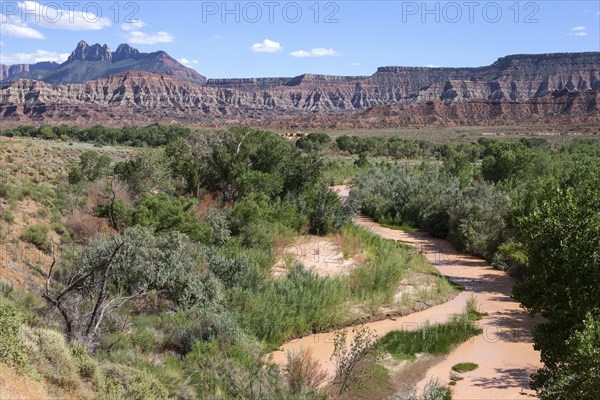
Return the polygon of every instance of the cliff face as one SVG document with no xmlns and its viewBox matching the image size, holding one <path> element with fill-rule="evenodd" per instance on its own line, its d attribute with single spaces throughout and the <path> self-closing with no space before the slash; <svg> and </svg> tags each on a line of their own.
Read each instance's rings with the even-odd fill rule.
<svg viewBox="0 0 600 400">
<path fill-rule="evenodd" d="M 303 121 L 317 116 L 328 124 L 366 124 L 381 125 L 387 122 L 397 124 L 486 124 L 491 121 L 506 122 L 565 117 L 599 121 L 600 53 L 570 53 L 539 55 L 519 55 L 503 57 L 490 66 L 475 68 L 437 68 L 381 67 L 370 77 L 344 77 L 307 74 L 291 78 L 219 79 L 200 84 L 186 81 L 170 75 L 129 72 L 79 84 L 51 84 L 25 79 L 5 85 L 0 90 L 0 118 L 13 121 L 60 121 L 66 119 L 83 123 L 100 119 L 108 123 L 164 121 L 217 125 L 235 121 L 273 126 L 294 120 Z M 73 62 L 85 62 L 88 56 L 106 61 L 106 51 L 101 47 L 74 56 Z M 133 49 L 120 46 L 116 53 L 111 53 L 112 62 L 118 57 L 133 58 L 140 56 Z"/>
<path fill-rule="evenodd" d="M 50 71 L 58 67 L 60 64 L 53 62 L 41 62 L 33 64 L 20 64 L 10 65 L 0 64 L 0 81 L 7 79 L 35 79 L 40 80 Z"/>
</svg>

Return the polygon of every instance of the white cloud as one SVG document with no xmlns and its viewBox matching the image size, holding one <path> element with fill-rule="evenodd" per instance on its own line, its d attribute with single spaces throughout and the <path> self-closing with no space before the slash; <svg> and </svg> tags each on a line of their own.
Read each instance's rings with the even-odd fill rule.
<svg viewBox="0 0 600 400">
<path fill-rule="evenodd" d="M 30 27 L 26 22 L 22 22 L 19 17 L 12 15 L 6 16 L 0 13 L 0 35 L 4 35 L 22 38 L 37 39 L 45 39 L 45 36 L 40 32 L 35 29 Z"/>
<path fill-rule="evenodd" d="M 60 63 L 64 62 L 68 57 L 70 53 L 59 53 L 50 51 L 42 50 L 38 50 L 32 53 L 22 53 L 4 54 L 0 54 L 0 63 L 3 64 L 13 65 L 14 64 L 31 64 L 44 61 L 52 61 Z"/>
<path fill-rule="evenodd" d="M 290 53 L 291 56 L 296 57 L 316 57 L 335 56 L 339 56 L 341 54 L 330 48 L 315 48 L 308 51 L 302 50 L 298 50 Z"/>
<path fill-rule="evenodd" d="M 149 34 L 144 32 L 138 31 L 130 31 L 127 42 L 132 44 L 151 45 L 161 43 L 170 43 L 174 41 L 174 36 L 167 32 L 161 31 L 154 34 Z"/>
<path fill-rule="evenodd" d="M 193 65 L 199 64 L 198 63 L 198 61 L 194 59 L 195 60 L 190 60 L 186 58 L 181 58 L 176 61 L 178 61 L 182 64 L 188 67 L 190 67 Z"/>
<path fill-rule="evenodd" d="M 439 68 L 440 66 L 432 64 L 427 64 L 426 67 L 429 68 Z"/>
<path fill-rule="evenodd" d="M 19 12 L 18 18 L 26 22 L 46 28 L 53 29 L 61 29 L 75 31 L 97 31 L 112 25 L 110 18 L 102 17 L 102 10 L 99 5 L 93 6 L 94 3 L 89 3 L 86 11 L 66 10 L 57 8 L 31 1 L 18 2 Z M 95 11 L 99 13 L 96 14 L 90 11 Z"/>
<path fill-rule="evenodd" d="M 266 39 L 261 43 L 257 43 L 253 44 L 250 48 L 253 52 L 266 53 L 273 53 L 278 52 L 282 50 L 282 47 L 280 43 L 267 39 Z"/>
<path fill-rule="evenodd" d="M 357 62 L 353 62 L 348 65 L 355 66 L 360 66 L 361 64 Z"/>
<path fill-rule="evenodd" d="M 569 36 L 584 37 L 588 35 L 588 34 L 586 31 L 587 28 L 584 26 L 576 26 L 570 29 L 570 31 Z"/>
<path fill-rule="evenodd" d="M 213 40 L 221 40 L 223 37 L 222 36 L 217 34 L 214 34 L 210 36 L 210 39 Z"/>
<path fill-rule="evenodd" d="M 147 25 L 146 24 L 145 22 L 141 20 L 136 20 L 138 21 L 133 21 L 125 23 L 122 23 L 120 27 L 125 31 L 129 32 L 130 31 L 138 31 Z"/>
</svg>

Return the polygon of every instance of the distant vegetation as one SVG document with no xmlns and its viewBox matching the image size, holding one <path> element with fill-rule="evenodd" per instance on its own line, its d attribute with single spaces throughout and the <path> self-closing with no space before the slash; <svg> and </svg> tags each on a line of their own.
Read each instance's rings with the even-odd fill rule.
<svg viewBox="0 0 600 400">
<path fill-rule="evenodd" d="M 127 126 L 120 128 L 110 128 L 98 125 L 92 127 L 86 128 L 63 124 L 54 126 L 48 125 L 43 125 L 38 127 L 32 126 L 21 126 L 14 128 L 3 130 L 2 135 L 12 137 L 29 137 L 47 140 L 55 140 L 88 142 L 106 145 L 122 145 L 139 147 L 146 146 L 163 146 L 175 139 L 190 135 L 191 129 L 176 125 L 165 125 L 157 124 L 145 127 Z"/>
</svg>

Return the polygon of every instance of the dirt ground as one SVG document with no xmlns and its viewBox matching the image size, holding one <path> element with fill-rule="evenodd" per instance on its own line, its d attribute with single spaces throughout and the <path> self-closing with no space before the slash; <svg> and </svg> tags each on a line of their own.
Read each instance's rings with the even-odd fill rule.
<svg viewBox="0 0 600 400">
<path fill-rule="evenodd" d="M 294 262 L 300 262 L 308 269 L 315 272 L 321 276 L 341 276 L 349 274 L 353 266 L 364 260 L 364 255 L 360 254 L 345 258 L 340 245 L 335 242 L 332 238 L 308 235 L 300 237 L 292 243 L 277 249 L 278 259 L 272 271 L 273 276 L 282 276 L 286 274 L 292 266 Z"/>
</svg>

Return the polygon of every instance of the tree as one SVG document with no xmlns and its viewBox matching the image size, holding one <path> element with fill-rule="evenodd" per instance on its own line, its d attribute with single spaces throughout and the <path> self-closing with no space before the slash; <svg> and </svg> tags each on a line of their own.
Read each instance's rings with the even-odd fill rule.
<svg viewBox="0 0 600 400">
<path fill-rule="evenodd" d="M 588 313 L 581 330 L 577 331 L 567 340 L 566 345 L 570 350 L 568 357 L 562 362 L 555 366 L 542 368 L 534 376 L 534 384 L 532 388 L 536 389 L 541 399 L 556 400 L 592 400 L 596 399 L 600 390 L 600 319 Z"/>
<path fill-rule="evenodd" d="M 306 212 L 309 219 L 309 229 L 313 234 L 322 235 L 337 231 L 350 222 L 354 214 L 352 207 L 342 201 L 336 193 L 331 190 L 325 185 L 318 185 L 305 195 Z"/>
<path fill-rule="evenodd" d="M 163 149 L 148 149 L 143 151 L 135 160 L 131 161 L 121 162 L 115 166 L 115 172 L 120 179 L 128 183 L 132 191 L 136 195 L 141 196 L 143 193 L 159 191 L 168 193 L 173 190 L 172 172 L 169 165 L 169 161 Z"/>
<path fill-rule="evenodd" d="M 321 151 L 332 141 L 329 135 L 325 133 L 314 132 L 302 137 L 296 141 L 296 147 L 308 152 L 313 151 Z"/>
<path fill-rule="evenodd" d="M 518 142 L 511 142 L 513 143 L 491 140 L 493 141 L 484 141 L 483 161 L 482 166 L 482 172 L 485 179 L 491 181 L 496 182 L 513 178 L 519 175 L 519 173 L 526 169 L 529 164 L 534 153 L 522 143 Z"/>
<path fill-rule="evenodd" d="M 171 166 L 175 174 L 185 178 L 189 191 L 195 185 L 194 191 L 198 193 L 201 186 L 213 193 L 219 193 L 223 199 L 235 201 L 259 193 L 267 194 L 271 199 L 278 198 L 282 199 L 291 194 L 297 195 L 316 181 L 321 171 L 321 164 L 316 156 L 303 154 L 285 139 L 277 135 L 248 128 L 235 128 L 228 131 L 212 132 L 200 132 L 187 138 L 184 142 L 186 148 L 181 159 L 176 149 L 181 147 L 180 143 L 170 146 L 168 151 L 171 156 Z"/>
<path fill-rule="evenodd" d="M 357 327 L 352 329 L 353 339 L 348 346 L 347 341 L 348 334 L 347 330 L 342 330 L 335 333 L 334 340 L 334 351 L 331 357 L 336 369 L 336 374 L 335 381 L 339 386 L 339 394 L 341 395 L 348 387 L 354 378 L 353 373 L 356 366 L 362 361 L 375 354 L 374 346 L 375 340 L 375 334 L 366 326 Z"/>
<path fill-rule="evenodd" d="M 133 216 L 133 223 L 139 225 L 152 228 L 158 234 L 175 231 L 187 235 L 190 239 L 208 244 L 211 240 L 211 228 L 206 224 L 200 221 L 193 211 L 194 202 L 181 197 L 172 197 L 166 194 L 162 193 L 155 195 L 147 193 L 143 196 Z"/>
<path fill-rule="evenodd" d="M 576 167 L 576 171 L 558 179 L 551 177 L 542 181 L 539 188 L 537 207 L 528 215 L 520 219 L 521 240 L 528 258 L 525 278 L 515 286 L 514 292 L 517 299 L 532 313 L 540 313 L 549 321 L 534 328 L 534 340 L 536 348 L 540 350 L 545 369 L 534 376 L 532 384 L 542 394 L 551 393 L 545 389 L 554 385 L 563 365 L 573 359 L 575 350 L 567 344 L 576 331 L 584 329 L 583 322 L 589 312 L 597 313 L 600 308 L 600 222 L 600 171 L 590 165 Z M 567 398 L 548 395 L 547 399 Z"/>
<path fill-rule="evenodd" d="M 137 297 L 143 296 L 151 290 L 162 292 L 180 308 L 185 309 L 220 301 L 220 290 L 217 281 L 208 274 L 199 272 L 198 264 L 199 250 L 183 235 L 176 233 L 164 236 L 156 236 L 146 228 L 135 227 L 126 230 L 123 235 L 117 235 L 112 238 L 101 236 L 94 238 L 87 247 L 81 248 L 73 261 L 64 265 L 58 271 L 55 258 L 50 267 L 43 295 L 50 305 L 58 312 L 62 319 L 66 336 L 69 341 L 77 341 L 92 350 L 97 346 L 101 337 L 104 333 L 121 329 L 123 324 L 118 324 L 118 311 L 124 304 Z"/>
<path fill-rule="evenodd" d="M 108 174 L 111 161 L 109 157 L 101 155 L 94 151 L 87 151 L 82 153 L 80 157 L 79 167 L 84 177 L 89 181 L 93 181 Z"/>
</svg>

